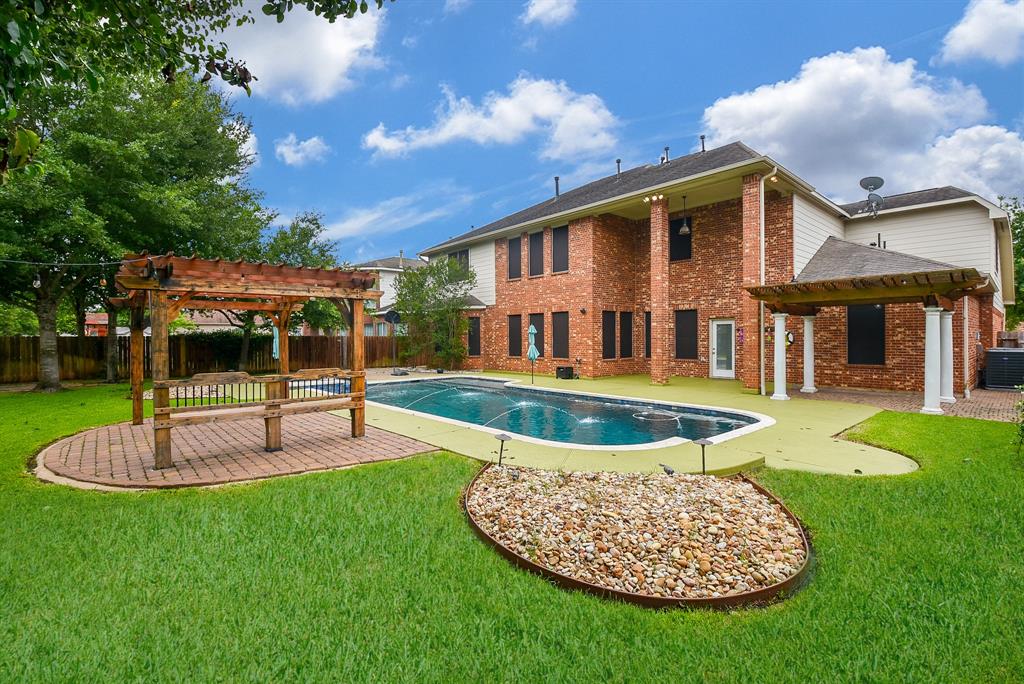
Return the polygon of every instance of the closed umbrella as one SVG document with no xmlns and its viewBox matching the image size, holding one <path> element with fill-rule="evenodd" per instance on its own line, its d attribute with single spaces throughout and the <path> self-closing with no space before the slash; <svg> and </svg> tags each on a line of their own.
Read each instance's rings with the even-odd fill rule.
<svg viewBox="0 0 1024 684">
<path fill-rule="evenodd" d="M 528 347 L 527 356 L 531 363 L 531 385 L 534 381 L 534 366 L 535 362 L 539 356 L 539 352 L 535 345 L 535 337 L 537 333 L 535 326 L 531 324 L 528 329 Z"/>
</svg>

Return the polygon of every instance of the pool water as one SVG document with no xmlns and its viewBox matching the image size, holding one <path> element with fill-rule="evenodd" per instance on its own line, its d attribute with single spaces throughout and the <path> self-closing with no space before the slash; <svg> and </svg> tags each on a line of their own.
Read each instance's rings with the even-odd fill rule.
<svg viewBox="0 0 1024 684">
<path fill-rule="evenodd" d="M 529 389 L 508 385 L 506 381 L 475 378 L 453 378 L 374 383 L 367 386 L 367 401 L 460 421 L 547 441 L 586 445 L 640 445 L 675 438 L 690 440 L 715 437 L 759 422 L 756 417 L 714 409 L 598 397 L 578 393 Z"/>
</svg>

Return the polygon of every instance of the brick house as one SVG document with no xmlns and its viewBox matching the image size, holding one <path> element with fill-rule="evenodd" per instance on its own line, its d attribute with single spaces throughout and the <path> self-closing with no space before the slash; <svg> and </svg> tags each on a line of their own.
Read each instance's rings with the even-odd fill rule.
<svg viewBox="0 0 1024 684">
<path fill-rule="evenodd" d="M 956 188 L 946 187 L 886 197 L 876 213 L 865 202 L 837 205 L 780 164 L 739 142 L 672 160 L 623 171 L 568 191 L 423 251 L 424 257 L 463 259 L 477 273 L 474 294 L 484 308 L 470 311 L 468 369 L 529 371 L 525 334 L 531 323 L 539 331 L 537 372 L 553 373 L 558 366 L 572 366 L 583 376 L 648 373 L 653 383 L 665 383 L 671 375 L 732 378 L 779 399 L 788 398 L 786 383 L 812 392 L 818 385 L 925 391 L 929 413 L 976 385 L 980 347 L 992 347 L 1014 293 L 1011 239 L 1007 214 L 988 200 Z"/>
</svg>

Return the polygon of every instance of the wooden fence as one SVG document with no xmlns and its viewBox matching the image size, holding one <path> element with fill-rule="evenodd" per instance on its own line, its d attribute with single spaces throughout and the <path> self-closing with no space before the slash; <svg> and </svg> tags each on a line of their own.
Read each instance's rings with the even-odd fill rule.
<svg viewBox="0 0 1024 684">
<path fill-rule="evenodd" d="M 237 344 L 219 344 L 202 336 L 178 335 L 169 338 L 170 373 L 172 377 L 188 377 L 197 373 L 237 370 L 241 337 L 237 337 Z M 350 337 L 290 336 L 289 341 L 290 371 L 306 368 L 347 368 L 351 357 L 351 341 Z M 105 377 L 104 337 L 58 337 L 58 354 L 61 380 L 101 379 Z M 0 383 L 27 383 L 36 381 L 39 361 L 39 337 L 0 337 Z M 363 340 L 366 367 L 385 367 L 399 365 L 393 353 L 395 338 L 366 336 Z M 265 336 L 254 336 L 250 343 L 247 371 L 254 374 L 276 372 L 276 362 L 272 354 L 272 339 Z M 118 338 L 118 375 L 127 379 L 129 371 L 129 338 Z M 406 360 L 405 365 L 432 365 L 432 359 L 426 355 Z M 150 377 L 150 337 L 145 339 L 145 375 Z M 405 340 L 399 336 L 396 349 L 401 353 Z"/>
</svg>

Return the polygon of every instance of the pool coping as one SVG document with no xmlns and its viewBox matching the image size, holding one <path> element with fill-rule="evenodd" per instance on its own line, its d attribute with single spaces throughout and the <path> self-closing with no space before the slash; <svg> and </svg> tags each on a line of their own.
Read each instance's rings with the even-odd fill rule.
<svg viewBox="0 0 1024 684">
<path fill-rule="evenodd" d="M 714 445 L 776 425 L 776 420 L 768 415 L 748 410 L 662 400 L 647 400 L 610 394 L 589 392 L 572 389 L 541 387 L 523 384 L 523 379 L 513 379 L 491 376 L 458 373 L 460 374 L 442 374 L 449 379 L 473 379 L 504 383 L 504 386 L 546 393 L 557 393 L 608 399 L 625 404 L 641 404 L 679 408 L 696 408 L 740 415 L 755 419 L 755 423 L 708 438 L 709 442 Z M 390 405 L 365 399 L 365 404 L 384 409 L 496 435 L 506 432 L 512 432 L 518 441 L 562 449 L 617 452 L 632 451 L 646 451 L 672 447 L 690 443 L 695 440 L 676 436 L 654 442 L 617 445 L 585 444 L 544 439 L 533 437 L 509 430 L 503 430 L 434 414 Z M 437 379 L 432 377 L 403 378 L 375 380 L 366 384 L 371 385 L 407 382 L 429 382 Z"/>
</svg>

